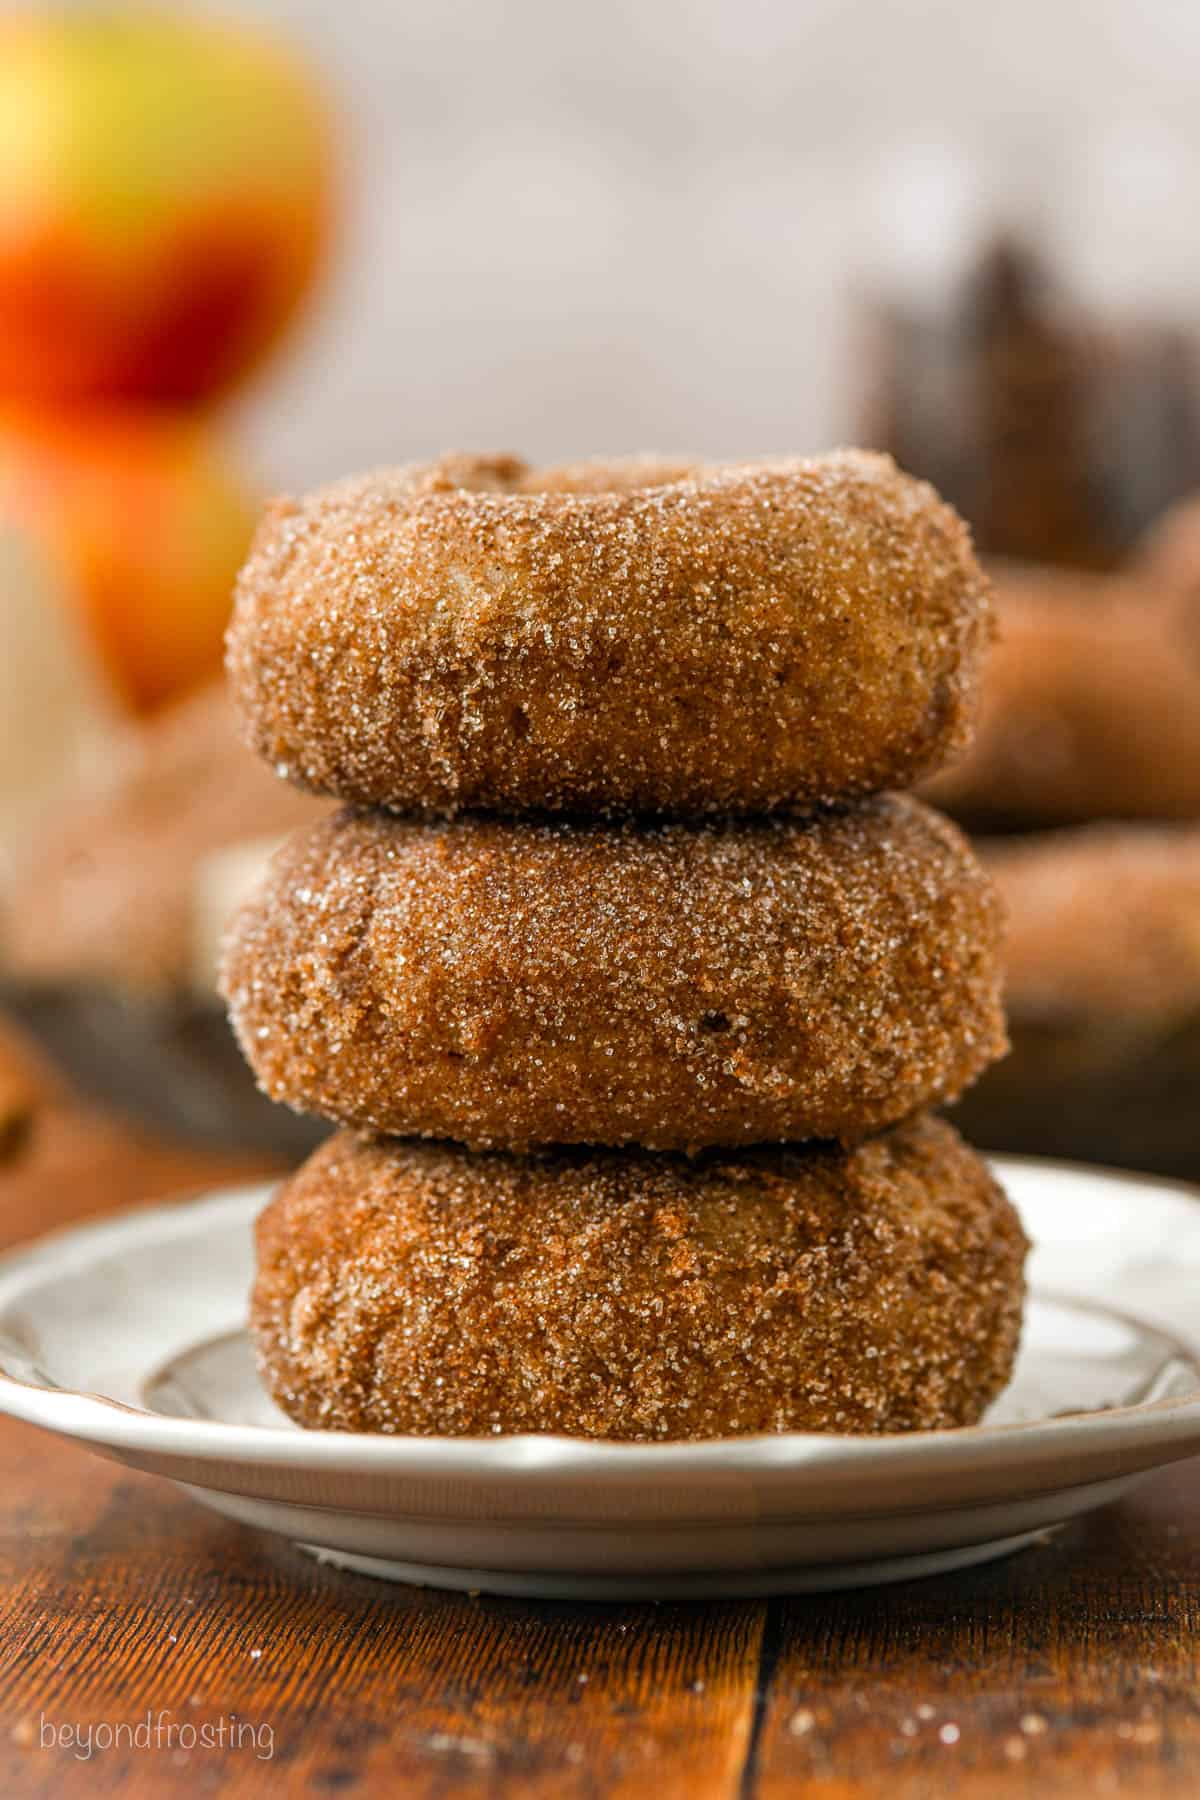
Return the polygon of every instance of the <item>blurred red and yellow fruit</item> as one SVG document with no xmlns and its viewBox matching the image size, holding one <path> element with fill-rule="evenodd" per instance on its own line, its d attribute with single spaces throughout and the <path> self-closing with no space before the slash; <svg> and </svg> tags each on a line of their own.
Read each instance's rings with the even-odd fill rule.
<svg viewBox="0 0 1200 1800">
<path fill-rule="evenodd" d="M 0 398 L 43 404 L 111 399 L 191 404 L 234 383 L 274 341 L 308 290 L 329 234 L 332 168 L 330 122 L 310 74 L 279 47 L 241 29 L 187 16 L 85 8 L 11 15 L 0 21 Z"/>
<path fill-rule="evenodd" d="M 47 591 L 57 591 L 78 614 L 86 635 L 120 696 L 135 710 L 148 710 L 218 671 L 234 580 L 254 528 L 256 502 L 206 428 L 191 418 L 151 413 L 37 416 L 0 414 L 0 528 L 42 572 Z"/>
</svg>

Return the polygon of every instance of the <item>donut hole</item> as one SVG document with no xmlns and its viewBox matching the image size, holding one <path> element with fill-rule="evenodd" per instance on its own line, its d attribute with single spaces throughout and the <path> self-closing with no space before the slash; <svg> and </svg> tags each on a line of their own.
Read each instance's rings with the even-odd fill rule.
<svg viewBox="0 0 1200 1800">
<path fill-rule="evenodd" d="M 659 458 L 634 456 L 629 458 L 579 463 L 525 471 L 516 490 L 526 494 L 551 494 L 583 496 L 627 495 L 648 492 L 694 480 L 703 473 L 703 464 Z"/>
<path fill-rule="evenodd" d="M 730 1028 L 730 1021 L 726 1013 L 719 1011 L 707 1011 L 701 1014 L 699 1022 L 699 1027 L 702 1033 L 709 1035 L 717 1035 L 727 1032 Z"/>
</svg>

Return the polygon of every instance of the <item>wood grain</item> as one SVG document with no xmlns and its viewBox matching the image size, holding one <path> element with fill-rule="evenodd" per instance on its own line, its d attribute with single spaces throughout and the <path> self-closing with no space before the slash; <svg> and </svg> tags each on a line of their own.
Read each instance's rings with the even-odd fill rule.
<svg viewBox="0 0 1200 1800">
<path fill-rule="evenodd" d="M 208 1515 L 163 1484 L 99 1464 L 10 1426 L 0 1436 L 10 1473 L 0 1556 L 0 1791 L 6 1795 L 165 1794 L 178 1791 L 182 1769 L 206 1792 L 235 1796 L 265 1792 L 268 1765 L 249 1746 L 226 1754 L 112 1751 L 84 1765 L 67 1748 L 42 1747 L 43 1721 L 87 1727 L 167 1709 L 173 1721 L 214 1724 L 230 1715 L 271 1732 L 270 1784 L 297 1793 L 397 1788 L 405 1794 L 640 1795 L 652 1789 L 666 1800 L 736 1795 L 749 1741 L 764 1608 L 760 1605 L 587 1608 L 529 1604 L 403 1589 L 322 1568 L 301 1553 Z"/>
<path fill-rule="evenodd" d="M 804 1792 L 842 1800 L 879 1793 L 884 1771 L 889 1800 L 1027 1793 L 1042 1799 L 1088 1794 L 1194 1795 L 1200 1783 L 1200 1467 L 1195 1461 L 1164 1472 L 1122 1504 L 1084 1520 L 1003 1563 L 945 1578 L 813 1602 L 773 1602 L 766 1632 L 773 1646 L 770 1693 L 753 1759 L 753 1792 L 763 1800 Z"/>
</svg>

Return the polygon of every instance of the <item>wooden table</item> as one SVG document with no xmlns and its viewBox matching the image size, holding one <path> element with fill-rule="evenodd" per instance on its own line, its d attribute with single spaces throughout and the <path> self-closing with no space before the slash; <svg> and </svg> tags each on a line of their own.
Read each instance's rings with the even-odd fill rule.
<svg viewBox="0 0 1200 1800">
<path fill-rule="evenodd" d="M 526 1603 L 398 1588 L 324 1569 L 282 1543 L 217 1519 L 168 1486 L 7 1422 L 0 1433 L 0 1796 L 196 1795 L 651 1796 L 656 1800 L 791 1796 L 854 1797 L 1193 1795 L 1200 1792 L 1200 1463 L 1181 1465 L 1148 1482 L 1129 1500 L 1007 1561 L 980 1570 L 862 1593 L 768 1602 L 600 1606 Z M 75 1216 L 246 1172 L 246 1166 L 150 1142 L 89 1113 L 0 1055 L 0 1240 L 13 1243 Z M 22 1098 L 34 1095 L 34 1129 L 22 1142 Z"/>
</svg>

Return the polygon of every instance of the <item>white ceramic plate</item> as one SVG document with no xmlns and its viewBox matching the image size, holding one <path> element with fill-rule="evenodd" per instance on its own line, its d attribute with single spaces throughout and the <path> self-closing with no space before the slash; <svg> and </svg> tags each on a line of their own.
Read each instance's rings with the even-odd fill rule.
<svg viewBox="0 0 1200 1800">
<path fill-rule="evenodd" d="M 1007 1159 L 996 1166 L 1035 1241 L 1025 1339 L 1014 1382 L 980 1428 L 880 1438 L 790 1435 L 684 1445 L 628 1446 L 541 1436 L 453 1440 L 300 1432 L 275 1409 L 258 1387 L 242 1322 L 251 1270 L 251 1224 L 267 1190 L 244 1189 L 121 1216 L 57 1235 L 0 1262 L 0 1409 L 178 1483 L 223 1514 L 289 1537 L 335 1561 L 397 1579 L 518 1594 L 606 1598 L 799 1591 L 880 1581 L 982 1561 L 1109 1500 L 1155 1466 L 1200 1452 L 1200 1194 L 1162 1182 L 1057 1164 Z"/>
</svg>

